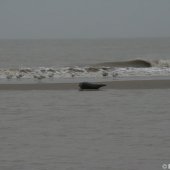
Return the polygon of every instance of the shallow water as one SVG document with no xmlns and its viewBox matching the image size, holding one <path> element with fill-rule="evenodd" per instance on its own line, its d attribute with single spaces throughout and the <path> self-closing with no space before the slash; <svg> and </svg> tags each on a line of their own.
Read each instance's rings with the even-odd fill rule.
<svg viewBox="0 0 170 170">
<path fill-rule="evenodd" d="M 170 139 L 169 132 L 170 128 L 169 124 L 170 116 L 169 112 L 170 108 L 170 90 L 113 90 L 91 91 L 82 92 L 76 91 L 1 91 L 0 94 L 0 155 L 0 169 L 7 170 L 36 170 L 52 170 L 56 169 L 65 170 L 113 170 L 117 169 L 126 170 L 142 170 L 146 169 L 155 170 L 160 170 L 163 163 L 170 163 L 170 154 L 169 150 L 170 144 Z"/>
</svg>

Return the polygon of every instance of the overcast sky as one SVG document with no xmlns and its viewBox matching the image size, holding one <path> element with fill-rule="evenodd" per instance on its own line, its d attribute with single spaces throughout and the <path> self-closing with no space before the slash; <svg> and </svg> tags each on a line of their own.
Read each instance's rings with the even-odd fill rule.
<svg viewBox="0 0 170 170">
<path fill-rule="evenodd" d="M 0 38 L 6 38 L 10 39 L 21 38 L 93 38 L 136 37 L 170 37 L 170 0 L 0 0 Z"/>
</svg>

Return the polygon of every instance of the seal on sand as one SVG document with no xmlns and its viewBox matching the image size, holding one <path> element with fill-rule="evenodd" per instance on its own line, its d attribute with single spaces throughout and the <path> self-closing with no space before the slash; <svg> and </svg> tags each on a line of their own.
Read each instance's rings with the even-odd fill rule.
<svg viewBox="0 0 170 170">
<path fill-rule="evenodd" d="M 89 89 L 97 90 L 102 87 L 105 86 L 106 86 L 106 84 L 102 84 L 92 83 L 86 82 L 82 82 L 80 83 L 79 84 L 80 90 L 87 90 L 85 89 L 91 90 Z"/>
</svg>

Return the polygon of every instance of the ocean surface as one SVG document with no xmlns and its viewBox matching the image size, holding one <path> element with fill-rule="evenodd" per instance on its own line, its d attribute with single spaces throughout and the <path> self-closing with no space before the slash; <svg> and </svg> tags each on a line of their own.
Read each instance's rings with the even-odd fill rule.
<svg viewBox="0 0 170 170">
<path fill-rule="evenodd" d="M 170 129 L 170 89 L 157 89 L 123 90 L 105 89 L 98 91 L 61 90 L 53 91 L 44 90 L 16 91 L 0 90 L 0 169 L 5 170 L 82 170 L 158 170 L 166 169 L 170 163 L 170 137 L 169 133 Z M 170 79 L 170 38 L 144 38 L 142 39 L 113 39 L 61 40 L 0 40 L 0 83 L 43 83 L 64 82 L 95 81 L 103 80 L 108 81 L 118 79 L 128 80 L 143 79 Z"/>
<path fill-rule="evenodd" d="M 154 38 L 146 39 L 109 39 L 65 40 L 0 40 L 0 83 L 11 79 L 12 83 L 19 79 L 21 83 L 27 81 L 41 80 L 42 82 L 67 81 L 74 79 L 73 81 L 79 81 L 79 79 L 101 79 L 105 78 L 105 81 L 109 79 L 111 80 L 116 77 L 118 79 L 134 79 L 143 77 L 144 78 L 158 78 L 163 77 L 168 78 L 170 75 L 170 38 Z"/>
</svg>

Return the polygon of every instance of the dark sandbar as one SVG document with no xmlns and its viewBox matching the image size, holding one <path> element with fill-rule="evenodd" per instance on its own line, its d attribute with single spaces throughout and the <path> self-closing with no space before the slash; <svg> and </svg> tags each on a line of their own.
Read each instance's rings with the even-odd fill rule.
<svg viewBox="0 0 170 170">
<path fill-rule="evenodd" d="M 115 81 L 105 82 L 97 82 L 100 83 L 104 83 L 108 86 L 106 86 L 100 89 L 170 89 L 170 80 L 113 80 Z M 43 83 L 31 84 L 27 83 L 29 84 L 0 84 L 0 90 L 74 90 L 79 89 L 78 84 L 79 83 Z"/>
</svg>

